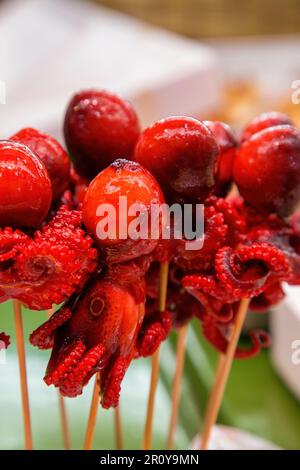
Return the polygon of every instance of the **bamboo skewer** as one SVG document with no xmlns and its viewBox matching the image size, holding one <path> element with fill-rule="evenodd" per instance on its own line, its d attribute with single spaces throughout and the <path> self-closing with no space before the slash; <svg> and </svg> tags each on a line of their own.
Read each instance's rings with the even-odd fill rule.
<svg viewBox="0 0 300 470">
<path fill-rule="evenodd" d="M 21 306 L 18 301 L 13 301 L 14 314 L 16 337 L 16 341 L 18 357 L 19 366 L 20 382 L 21 391 L 22 407 L 24 428 L 25 444 L 25 450 L 32 450 L 33 448 L 32 434 L 31 423 L 30 408 L 28 388 L 27 378 L 26 363 L 25 351 L 24 338 L 22 317 Z"/>
<path fill-rule="evenodd" d="M 93 442 L 96 423 L 99 404 L 100 384 L 99 386 L 100 378 L 99 373 L 97 373 L 95 380 L 92 398 L 88 420 L 84 443 L 83 450 L 91 450 L 93 446 Z"/>
<path fill-rule="evenodd" d="M 147 414 L 144 434 L 143 447 L 144 450 L 148 450 L 151 448 L 152 444 L 153 421 L 155 401 L 155 396 L 159 375 L 159 367 L 160 349 L 158 349 L 152 357 L 151 368 L 150 390 L 149 391 L 147 410 Z"/>
<path fill-rule="evenodd" d="M 58 391 L 59 412 L 60 416 L 62 435 L 63 441 L 63 445 L 65 450 L 70 450 L 71 448 L 71 441 L 68 423 L 67 413 L 64 399 L 60 392 Z M 54 311 L 54 309 L 50 309 L 49 311 L 48 309 L 48 318 L 49 318 L 53 315 Z"/>
<path fill-rule="evenodd" d="M 153 423 L 156 390 L 158 382 L 159 374 L 160 348 L 159 348 L 152 357 L 150 386 L 148 399 L 146 419 L 145 430 L 144 429 L 143 450 L 149 450 L 152 445 Z M 160 264 L 159 294 L 159 311 L 162 312 L 165 310 L 166 304 L 168 281 L 168 276 L 169 266 L 168 261 Z"/>
<path fill-rule="evenodd" d="M 176 360 L 175 372 L 173 381 L 171 399 L 172 404 L 171 409 L 171 413 L 169 426 L 169 430 L 167 439 L 166 448 L 169 450 L 173 448 L 174 436 L 176 428 L 178 414 L 178 410 L 180 401 L 181 381 L 184 367 L 185 355 L 185 347 L 188 328 L 188 325 L 186 324 L 179 330 L 177 343 Z"/>
<path fill-rule="evenodd" d="M 60 392 L 58 392 L 59 410 L 60 414 L 61 424 L 62 433 L 64 449 L 66 450 L 70 450 L 71 448 L 71 442 L 69 430 L 67 414 L 64 399 Z"/>
<path fill-rule="evenodd" d="M 160 269 L 159 290 L 159 298 L 158 296 L 159 304 L 159 311 L 164 313 L 166 306 L 168 280 L 169 264 L 168 262 L 164 262 L 160 264 Z"/>
<path fill-rule="evenodd" d="M 203 450 L 207 450 L 212 429 L 216 422 L 225 390 L 238 342 L 246 316 L 250 300 L 251 299 L 242 299 L 240 303 L 238 311 L 236 315 L 231 338 L 227 348 L 226 353 L 221 355 L 219 361 L 216 373 L 213 388 L 209 400 L 205 417 L 202 437 L 200 447 Z"/>
<path fill-rule="evenodd" d="M 122 425 L 121 421 L 120 404 L 119 406 L 115 408 L 114 412 L 115 422 L 115 431 L 116 449 L 119 450 L 123 450 L 123 444 Z"/>
<path fill-rule="evenodd" d="M 96 376 L 95 381 L 93 393 L 91 402 L 89 415 L 84 444 L 84 450 L 91 450 L 93 446 L 93 441 L 95 429 L 98 410 L 99 406 L 100 382 L 100 376 L 99 372 Z M 119 407 L 114 409 L 115 417 L 115 428 L 116 450 L 123 450 L 123 442 L 122 427 L 120 411 Z M 140 308 L 144 309 L 144 305 Z"/>
</svg>

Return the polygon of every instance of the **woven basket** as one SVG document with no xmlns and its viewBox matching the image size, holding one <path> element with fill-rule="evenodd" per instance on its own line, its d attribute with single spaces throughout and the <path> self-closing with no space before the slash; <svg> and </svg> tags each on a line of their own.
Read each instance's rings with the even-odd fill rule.
<svg viewBox="0 0 300 470">
<path fill-rule="evenodd" d="M 149 22 L 192 37 L 203 37 L 238 36 L 268 34 L 299 33 L 300 15 L 300 4 L 299 0 L 209 0 L 93 0 L 101 4 L 120 10 Z"/>
</svg>

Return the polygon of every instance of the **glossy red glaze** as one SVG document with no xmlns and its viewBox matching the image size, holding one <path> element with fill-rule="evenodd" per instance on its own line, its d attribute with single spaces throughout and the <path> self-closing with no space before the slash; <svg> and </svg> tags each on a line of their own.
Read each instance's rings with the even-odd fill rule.
<svg viewBox="0 0 300 470">
<path fill-rule="evenodd" d="M 49 174 L 52 186 L 52 192 L 53 200 L 57 200 L 62 194 L 67 187 L 70 179 L 70 160 L 68 155 L 59 143 L 54 138 L 47 134 L 32 128 L 24 128 L 10 138 L 11 140 L 24 144 L 38 157 L 42 160 Z"/>
<path fill-rule="evenodd" d="M 275 126 L 261 131 L 255 134 L 243 143 L 237 153 L 234 165 L 234 180 L 238 187 L 241 194 L 248 203 L 260 211 L 277 213 L 281 216 L 289 216 L 295 209 L 300 199 L 300 131 L 292 126 Z"/>
<path fill-rule="evenodd" d="M 212 191 L 215 182 L 214 178 L 216 158 L 218 153 L 218 146 L 211 132 L 202 122 L 192 118 L 184 117 L 171 117 L 155 123 L 143 131 L 137 143 L 134 156 L 134 160 L 138 162 L 150 171 L 158 181 L 168 202 L 202 202 L 207 195 Z"/>
<path fill-rule="evenodd" d="M 241 143 L 250 138 L 251 136 L 260 131 L 267 128 L 280 125 L 294 125 L 290 119 L 286 114 L 278 112 L 267 112 L 261 114 L 250 121 L 244 129 L 241 135 L 240 140 Z"/>
<path fill-rule="evenodd" d="M 232 180 L 232 174 L 233 164 L 236 152 L 237 142 L 235 137 L 230 127 L 226 124 L 222 122 L 218 121 L 204 121 L 204 124 L 210 129 L 214 136 L 219 146 L 219 153 L 217 159 L 217 164 L 216 187 L 214 191 L 216 194 L 225 195 L 229 187 Z"/>
<path fill-rule="evenodd" d="M 92 178 L 96 176 L 98 172 L 102 170 L 118 158 L 131 158 L 134 148 L 140 132 L 139 124 L 137 116 L 134 110 L 130 104 L 118 96 L 102 90 L 92 90 L 84 90 L 74 95 L 69 104 L 66 113 L 64 124 L 64 134 L 67 147 L 73 159 L 76 170 L 84 177 Z"/>
<path fill-rule="evenodd" d="M 47 215 L 51 202 L 52 197 L 51 184 L 46 168 L 39 158 L 33 154 L 29 148 L 21 144 L 9 141 L 0 141 L 0 226 L 23 227 L 35 227 L 39 226 Z"/>
<path fill-rule="evenodd" d="M 150 232 L 150 206 L 153 204 L 160 204 L 164 203 L 164 197 L 157 182 L 149 172 L 136 162 L 130 162 L 126 160 L 119 159 L 104 170 L 93 180 L 88 188 L 83 205 L 83 219 L 85 226 L 94 237 L 98 245 L 107 249 L 107 262 L 116 261 L 123 261 L 137 257 L 149 253 L 154 249 L 158 242 L 156 239 L 151 239 Z M 133 204 L 142 205 L 144 214 L 148 221 L 148 226 L 149 234 L 148 239 L 141 239 L 134 240 L 127 237 L 129 225 L 133 222 L 135 216 L 128 215 L 129 209 Z M 100 225 L 107 217 L 107 212 L 102 215 L 96 215 L 98 207 L 103 204 L 109 204 L 115 209 L 116 219 L 116 231 L 112 230 L 111 233 L 105 226 L 100 229 Z M 124 197 L 127 201 L 128 210 L 119 211 L 120 196 Z M 119 225 L 124 219 L 124 226 L 126 231 L 123 236 L 119 229 Z M 99 233 L 103 234 L 104 230 L 107 235 L 107 239 L 99 239 Z"/>
</svg>

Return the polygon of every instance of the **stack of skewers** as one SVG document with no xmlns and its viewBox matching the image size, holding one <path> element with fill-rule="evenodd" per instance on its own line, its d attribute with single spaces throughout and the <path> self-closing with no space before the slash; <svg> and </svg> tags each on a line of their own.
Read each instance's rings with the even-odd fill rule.
<svg viewBox="0 0 300 470">
<path fill-rule="evenodd" d="M 19 363 L 26 449 L 33 449 L 27 378 L 21 305 L 36 311 L 49 310 L 49 319 L 29 335 L 31 344 L 51 352 L 44 379 L 45 384 L 58 389 L 65 448 L 71 448 L 64 398 L 83 394 L 88 381 L 94 379 L 94 389 L 83 448 L 92 449 L 98 406 L 115 409 L 117 447 L 122 448 L 122 427 L 119 406 L 122 381 L 132 361 L 151 355 L 152 366 L 144 435 L 142 441 L 143 449 L 151 449 L 156 388 L 159 379 L 160 345 L 174 328 L 178 333 L 177 349 L 170 409 L 170 421 L 166 447 L 173 449 L 178 412 L 188 326 L 191 318 L 197 318 L 205 338 L 219 351 L 220 356 L 206 414 L 201 442 L 201 449 L 208 449 L 212 427 L 216 422 L 233 360 L 252 356 L 270 345 L 270 337 L 262 330 L 250 332 L 251 347 L 245 350 L 237 345 L 248 310 L 264 312 L 284 298 L 282 283 L 300 284 L 300 215 L 295 212 L 300 199 L 300 132 L 285 114 L 273 113 L 261 115 L 248 124 L 238 141 L 227 124 L 175 116 L 159 121 L 141 132 L 137 116 L 131 105 L 119 97 L 105 91 L 89 90 L 76 94 L 69 103 L 64 122 L 64 133 L 68 154 L 52 136 L 27 127 L 0 144 L 0 303 L 13 299 Z M 165 217 L 166 210 L 175 206 L 184 212 L 188 206 L 190 218 L 197 221 L 197 212 L 202 210 L 204 233 L 194 240 L 187 239 L 184 228 L 179 237 L 175 215 Z M 0 337 L 4 346 L 9 347 L 9 337 L 3 332 Z"/>
</svg>

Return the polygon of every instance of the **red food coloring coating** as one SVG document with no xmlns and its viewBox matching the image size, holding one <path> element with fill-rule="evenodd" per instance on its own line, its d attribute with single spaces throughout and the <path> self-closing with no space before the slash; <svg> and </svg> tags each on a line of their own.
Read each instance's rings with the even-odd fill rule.
<svg viewBox="0 0 300 470">
<path fill-rule="evenodd" d="M 187 117 L 170 117 L 154 123 L 142 132 L 135 149 L 134 159 L 150 171 L 160 184 L 168 203 L 179 202 L 202 202 L 207 195 L 212 191 L 215 183 L 215 165 L 218 152 L 218 146 L 214 137 L 211 132 L 201 121 Z"/>
<path fill-rule="evenodd" d="M 52 197 L 51 183 L 45 166 L 39 158 L 25 145 L 9 141 L 0 141 L 0 226 L 23 227 L 38 227 L 46 217 L 51 203 Z"/>
<path fill-rule="evenodd" d="M 84 224 L 88 231 L 93 235 L 96 242 L 99 246 L 105 248 L 108 262 L 125 261 L 152 252 L 159 240 L 151 238 L 151 233 L 150 206 L 153 204 L 160 204 L 164 203 L 164 197 L 157 182 L 149 172 L 136 162 L 130 162 L 126 160 L 120 159 L 117 160 L 107 168 L 98 174 L 89 186 L 83 204 L 83 218 Z M 130 224 L 134 222 L 135 216 L 129 214 L 129 209 L 133 204 L 139 205 L 142 209 L 143 214 L 148 221 L 148 231 L 149 235 L 147 239 L 132 239 L 128 238 L 128 232 L 130 228 Z M 103 204 L 109 204 L 115 209 L 116 221 L 116 225 L 106 224 L 107 214 L 97 215 L 98 207 Z M 128 210 L 119 210 L 120 204 L 120 196 L 124 197 L 123 201 L 127 202 L 127 206 Z M 123 233 L 118 229 L 123 219 L 124 223 L 125 233 Z M 101 239 L 104 235 L 107 239 Z"/>
<path fill-rule="evenodd" d="M 283 217 L 291 215 L 295 209 L 300 199 L 300 131 L 292 126 L 275 126 L 261 131 L 255 134 L 243 143 L 237 153 L 234 165 L 234 180 L 237 185 L 241 195 L 244 197 L 245 201 L 260 211 L 275 213 Z"/>
<path fill-rule="evenodd" d="M 222 195 L 226 194 L 232 180 L 232 174 L 233 164 L 236 152 L 237 142 L 235 137 L 230 127 L 226 124 L 222 122 L 218 121 L 204 121 L 204 124 L 210 129 L 214 136 L 219 146 L 219 153 L 217 159 L 217 164 L 216 187 L 214 193 Z"/>
<path fill-rule="evenodd" d="M 67 153 L 55 139 L 49 135 L 33 128 L 24 128 L 10 138 L 11 140 L 24 144 L 38 157 L 42 160 L 48 172 L 52 186 L 52 192 L 53 200 L 57 200 L 62 194 L 67 187 L 70 179 L 70 160 Z"/>
<path fill-rule="evenodd" d="M 140 132 L 139 122 L 136 114 L 133 108 L 129 103 L 118 96 L 102 90 L 91 89 L 82 91 L 74 95 L 69 104 L 66 112 L 64 124 L 64 132 L 66 144 L 69 151 L 74 162 L 75 167 L 79 174 L 90 179 L 97 175 L 98 173 L 118 158 L 131 158 L 134 148 Z"/>
<path fill-rule="evenodd" d="M 253 135 L 258 132 L 264 129 L 275 126 L 288 125 L 293 125 L 293 124 L 288 115 L 278 112 L 267 112 L 259 115 L 249 122 L 242 133 L 240 138 L 240 142 L 242 143 L 247 140 Z"/>
</svg>

